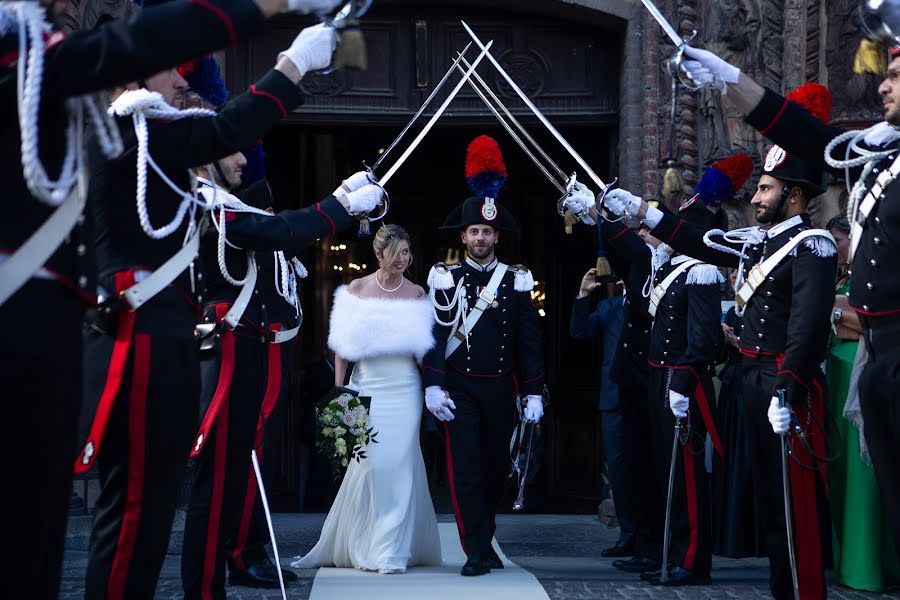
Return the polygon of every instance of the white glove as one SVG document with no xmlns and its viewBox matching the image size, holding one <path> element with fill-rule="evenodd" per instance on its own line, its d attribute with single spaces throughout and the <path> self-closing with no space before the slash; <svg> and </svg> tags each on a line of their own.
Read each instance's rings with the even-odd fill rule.
<svg viewBox="0 0 900 600">
<path fill-rule="evenodd" d="M 336 198 L 347 195 L 348 193 L 353 192 L 370 183 L 371 183 L 369 171 L 360 171 L 343 180 L 341 185 L 336 188 L 333 194 Z"/>
<path fill-rule="evenodd" d="M 299 12 L 303 14 L 315 13 L 316 14 L 323 14 L 329 12 L 339 4 L 342 0 L 288 0 L 287 3 L 289 11 Z"/>
<path fill-rule="evenodd" d="M 674 416 L 679 419 L 687 417 L 689 408 L 689 398 L 673 390 L 669 390 L 669 406 Z"/>
<path fill-rule="evenodd" d="M 590 208 L 594 205 L 596 199 L 592 191 L 583 184 L 575 182 L 568 196 L 564 201 L 564 206 L 574 214 L 578 214 L 587 213 Z"/>
<path fill-rule="evenodd" d="M 384 191 L 381 187 L 373 184 L 367 184 L 356 190 L 346 194 L 346 199 L 349 204 L 349 213 L 352 215 L 365 214 L 371 212 L 381 201 L 383 197 Z"/>
<path fill-rule="evenodd" d="M 539 395 L 530 395 L 526 397 L 526 405 L 524 411 L 524 420 L 527 422 L 532 422 L 536 423 L 543 417 L 543 398 Z"/>
<path fill-rule="evenodd" d="M 685 55 L 693 60 L 685 60 L 682 64 L 685 70 L 696 83 L 702 85 L 711 84 L 723 94 L 727 93 L 727 83 L 737 83 L 741 70 L 711 52 L 705 50 L 686 46 Z"/>
<path fill-rule="evenodd" d="M 440 421 L 450 421 L 455 418 L 450 409 L 456 409 L 455 405 L 447 392 L 438 386 L 428 386 L 425 390 L 425 401 L 427 409 Z"/>
<path fill-rule="evenodd" d="M 788 433 L 791 421 L 791 413 L 789 408 L 779 406 L 779 399 L 774 396 L 771 399 L 769 408 L 767 413 L 768 419 L 774 432 L 779 435 L 784 435 Z"/>
<path fill-rule="evenodd" d="M 642 199 L 623 189 L 613 189 L 607 193 L 604 199 L 604 204 L 608 210 L 617 216 L 627 216 L 631 217 L 636 216 L 641 207 Z"/>
<path fill-rule="evenodd" d="M 301 77 L 311 70 L 326 69 L 331 63 L 333 54 L 338 44 L 338 38 L 335 28 L 320 24 L 302 30 L 288 49 L 280 53 L 278 57 L 284 56 L 291 60 L 300 73 Z"/>
</svg>

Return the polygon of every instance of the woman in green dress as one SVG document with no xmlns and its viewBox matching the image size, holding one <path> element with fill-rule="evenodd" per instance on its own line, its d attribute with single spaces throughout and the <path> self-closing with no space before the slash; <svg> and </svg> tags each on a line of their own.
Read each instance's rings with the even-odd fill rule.
<svg viewBox="0 0 900 600">
<path fill-rule="evenodd" d="M 840 276 L 837 285 L 833 316 L 833 333 L 827 360 L 827 379 L 831 409 L 836 421 L 838 432 L 832 440 L 832 453 L 839 456 L 829 467 L 829 494 L 833 531 L 834 572 L 837 582 L 855 589 L 878 592 L 900 586 L 900 559 L 889 534 L 872 466 L 860 458 L 860 433 L 852 423 L 843 417 L 853 365 L 862 330 L 857 313 L 849 306 L 850 277 L 848 253 L 850 229 L 846 217 L 841 215 L 829 221 L 827 228 L 838 243 Z"/>
</svg>

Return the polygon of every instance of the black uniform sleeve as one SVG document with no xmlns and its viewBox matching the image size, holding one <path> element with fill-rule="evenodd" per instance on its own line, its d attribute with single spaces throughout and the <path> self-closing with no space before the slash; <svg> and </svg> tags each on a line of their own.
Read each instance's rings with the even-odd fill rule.
<svg viewBox="0 0 900 600">
<path fill-rule="evenodd" d="M 263 251 L 284 251 L 295 254 L 316 239 L 336 233 L 347 228 L 354 221 L 336 198 L 330 197 L 321 202 L 301 209 L 282 211 L 273 216 L 269 216 L 252 213 L 229 213 L 235 217 L 226 224 L 226 236 L 229 242 L 242 248 Z"/>
<path fill-rule="evenodd" d="M 810 163 L 842 177 L 844 176 L 843 170 L 832 169 L 824 161 L 824 149 L 832 139 L 841 134 L 843 130 L 824 124 L 801 106 L 766 88 L 762 101 L 757 106 L 745 119 L 748 124 L 781 147 Z M 834 156 L 842 156 L 847 144 L 843 144 L 835 150 Z M 859 177 L 859 168 L 852 179 Z"/>
<path fill-rule="evenodd" d="M 777 389 L 785 389 L 787 401 L 798 401 L 806 397 L 806 387 L 813 379 L 827 346 L 830 329 L 829 325 L 834 296 L 834 283 L 837 270 L 837 256 L 821 257 L 812 252 L 805 244 L 800 244 L 796 258 L 792 262 L 792 299 L 783 361 L 777 373 L 773 395 Z"/>
<path fill-rule="evenodd" d="M 435 322 L 433 329 L 435 344 L 433 348 L 427 352 L 423 360 L 422 376 L 424 387 L 437 386 L 444 388 L 446 376 L 446 360 L 445 355 L 447 343 L 451 328 Z M 435 293 L 441 304 L 448 305 L 453 289 L 445 291 L 439 290 Z M 453 315 L 448 311 L 437 311 L 439 318 L 444 322 L 449 322 Z"/>
<path fill-rule="evenodd" d="M 687 336 L 687 348 L 676 364 L 677 368 L 672 371 L 671 389 L 687 396 L 691 396 L 696 380 L 687 367 L 699 368 L 707 366 L 716 362 L 721 352 L 724 341 L 724 336 L 720 324 L 721 305 L 718 285 L 689 284 L 685 286 L 688 297 Z"/>
<path fill-rule="evenodd" d="M 673 248 L 678 252 L 708 263 L 724 267 L 738 268 L 739 260 L 737 256 L 708 247 L 703 240 L 706 230 L 691 222 L 681 219 L 667 211 L 663 211 L 663 216 L 658 225 L 651 231 L 655 237 Z M 712 236 L 713 241 L 740 251 L 741 245 L 727 242 L 720 236 Z"/>
<path fill-rule="evenodd" d="M 532 302 L 530 292 L 517 292 L 519 307 L 516 357 L 520 380 L 520 394 L 524 396 L 529 395 L 541 395 L 543 391 L 544 380 L 543 355 L 541 339 L 537 313 Z"/>
<path fill-rule="evenodd" d="M 271 70 L 247 91 L 228 102 L 216 116 L 183 119 L 170 122 L 150 121 L 150 153 L 162 169 L 185 169 L 205 165 L 250 146 L 301 102 L 301 92 L 281 71 Z"/>
<path fill-rule="evenodd" d="M 570 321 L 570 336 L 574 339 L 590 339 L 596 337 L 602 325 L 600 310 L 600 304 L 595 311 L 590 312 L 590 298 L 587 296 L 580 298 L 576 297 L 573 304 L 573 308 Z"/>
<path fill-rule="evenodd" d="M 618 269 L 625 267 L 618 273 L 622 278 L 626 277 L 625 269 L 629 270 L 635 266 L 646 269 L 649 275 L 651 253 L 645 242 L 633 231 L 619 222 L 604 222 L 601 228 L 601 233 L 604 247 L 614 261 Z"/>
<path fill-rule="evenodd" d="M 122 21 L 110 22 L 95 30 L 75 32 L 48 53 L 44 78 L 44 93 L 49 97 L 77 95 L 112 87 L 152 75 L 185 61 L 237 43 L 263 30 L 265 20 L 255 3 L 249 0 L 193 0 L 173 2 L 145 9 L 130 24 Z"/>
</svg>

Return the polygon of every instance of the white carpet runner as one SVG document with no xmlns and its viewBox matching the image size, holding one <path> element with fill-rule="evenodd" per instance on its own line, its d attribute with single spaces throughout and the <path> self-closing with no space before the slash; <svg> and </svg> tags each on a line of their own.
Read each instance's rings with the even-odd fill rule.
<svg viewBox="0 0 900 600">
<path fill-rule="evenodd" d="M 550 600 L 534 575 L 508 560 L 494 539 L 493 545 L 506 567 L 501 570 L 493 570 L 490 574 L 477 577 L 463 577 L 458 573 L 465 561 L 465 556 L 461 548 L 455 523 L 438 523 L 444 563 L 439 567 L 412 567 L 405 574 L 385 575 L 344 568 L 320 568 L 315 575 L 310 600 L 345 600 L 354 599 L 377 600 L 459 600 L 470 598 L 481 600 Z"/>
</svg>

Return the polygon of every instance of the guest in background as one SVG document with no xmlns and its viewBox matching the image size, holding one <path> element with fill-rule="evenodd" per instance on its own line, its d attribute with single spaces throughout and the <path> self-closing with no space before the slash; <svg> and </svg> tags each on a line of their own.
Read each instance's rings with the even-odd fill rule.
<svg viewBox="0 0 900 600">
<path fill-rule="evenodd" d="M 600 552 L 603 557 L 624 557 L 633 555 L 635 530 L 631 512 L 631 499 L 628 493 L 628 472 L 625 459 L 625 444 L 618 385 L 610 376 L 624 321 L 624 298 L 622 281 L 605 285 L 605 297 L 599 301 L 595 309 L 590 311 L 590 296 L 593 291 L 604 288 L 604 284 L 596 281 L 596 269 L 592 268 L 583 277 L 573 308 L 570 324 L 570 336 L 575 339 L 592 339 L 602 337 L 601 391 L 598 407 L 601 417 L 601 428 L 604 451 L 620 529 L 620 536 L 615 545 Z"/>
<path fill-rule="evenodd" d="M 829 466 L 829 486 L 833 535 L 833 558 L 835 578 L 839 583 L 855 589 L 877 592 L 900 585 L 900 560 L 888 527 L 873 468 L 867 452 L 861 445 L 859 425 L 861 418 L 855 389 L 849 390 L 862 329 L 857 313 L 848 303 L 851 284 L 848 247 L 850 227 L 846 216 L 838 215 L 830 220 L 826 227 L 838 243 L 838 276 L 833 314 L 833 333 L 827 357 L 827 383 L 831 398 L 830 407 L 835 419 L 837 430 L 830 441 L 837 459 Z"/>
</svg>

